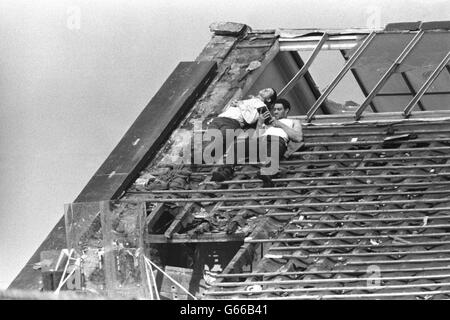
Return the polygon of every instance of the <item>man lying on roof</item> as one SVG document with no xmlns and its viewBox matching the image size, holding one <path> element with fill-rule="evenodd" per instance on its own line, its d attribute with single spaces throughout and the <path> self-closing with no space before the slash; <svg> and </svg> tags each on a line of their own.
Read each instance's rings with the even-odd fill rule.
<svg viewBox="0 0 450 320">
<path fill-rule="evenodd" d="M 226 141 L 226 130 L 235 130 L 246 129 L 250 126 L 257 123 L 259 116 L 258 109 L 265 107 L 271 108 L 276 100 L 277 96 L 276 91 L 272 88 L 266 88 L 259 91 L 257 96 L 244 100 L 233 101 L 227 106 L 226 110 L 213 119 L 211 123 L 209 124 L 208 129 L 217 129 L 222 133 L 224 148 L 223 153 L 225 153 L 229 145 L 230 145 L 235 141 Z"/>
<path fill-rule="evenodd" d="M 279 172 L 279 161 L 285 154 L 288 148 L 290 142 L 298 143 L 302 142 L 303 138 L 301 125 L 298 120 L 288 119 L 287 116 L 291 108 L 290 103 L 284 99 L 278 99 L 275 103 L 272 109 L 272 114 L 267 110 L 261 113 L 258 118 L 256 136 L 252 137 L 247 136 L 244 140 L 234 142 L 233 149 L 228 150 L 225 161 L 228 165 L 221 166 L 212 172 L 212 181 L 219 182 L 232 179 L 235 164 L 240 164 L 242 161 L 238 150 L 244 150 L 244 161 L 253 157 L 256 161 L 265 162 L 270 162 L 270 168 L 261 168 L 260 178 L 264 181 L 264 186 L 272 186 L 271 178 L 275 177 Z M 233 159 L 232 164 L 229 164 L 229 156 L 231 152 Z"/>
</svg>

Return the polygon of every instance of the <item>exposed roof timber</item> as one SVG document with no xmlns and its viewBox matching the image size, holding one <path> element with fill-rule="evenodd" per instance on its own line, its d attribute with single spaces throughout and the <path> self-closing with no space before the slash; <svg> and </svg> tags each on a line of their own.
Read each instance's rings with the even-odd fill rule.
<svg viewBox="0 0 450 320">
<path fill-rule="evenodd" d="M 241 233 L 227 234 L 223 232 L 219 233 L 206 233 L 198 235 L 194 237 L 184 234 L 174 233 L 170 240 L 163 235 L 159 234 L 149 234 L 144 236 L 144 242 L 148 244 L 169 243 L 184 243 L 182 244 L 191 243 L 205 243 L 232 242 L 243 242 L 245 238 L 245 233 L 239 232 Z"/>
<path fill-rule="evenodd" d="M 411 93 L 411 95 L 415 96 L 417 93 L 412 85 L 410 80 L 406 72 L 401 72 L 402 79 L 403 79 L 406 85 Z M 417 103 L 422 112 L 426 110 L 424 106 L 421 102 L 422 101 L 418 101 Z"/>
<path fill-rule="evenodd" d="M 368 91 L 361 79 L 356 69 L 352 68 L 351 67 L 351 71 L 357 83 L 365 97 L 369 96 L 368 95 Z M 343 57 L 345 61 L 346 61 L 350 58 L 346 56 L 345 50 L 340 50 L 341 54 Z M 378 112 L 378 111 L 373 101 L 370 104 L 371 107 L 374 112 Z"/>
<path fill-rule="evenodd" d="M 421 39 L 425 31 L 419 31 L 407 45 L 405 48 L 377 83 L 368 96 L 358 109 L 356 110 L 355 115 L 355 120 L 359 119 L 366 108 L 377 94 L 383 87 L 391 76 L 397 69 L 405 59 L 408 55 Z"/>
<path fill-rule="evenodd" d="M 292 276 L 296 275 L 317 274 L 336 274 L 338 273 L 351 274 L 355 273 L 360 274 L 364 274 L 368 271 L 365 269 L 348 269 L 338 270 L 334 269 L 332 270 L 308 270 L 298 271 L 284 272 L 280 271 L 274 272 L 257 272 L 245 273 L 215 274 L 215 278 L 232 278 L 234 277 L 245 278 L 261 276 Z M 382 270 L 383 273 L 402 272 L 412 272 L 435 271 L 450 270 L 450 266 L 439 266 L 437 267 L 427 267 L 405 268 L 387 268 Z M 274 240 L 272 239 L 256 239 L 250 241 L 259 242 L 263 242 L 267 240 Z M 390 238 L 387 234 L 384 238 Z M 438 234 L 439 237 L 443 234 Z M 283 239 L 286 240 L 293 240 L 291 239 Z"/>
<path fill-rule="evenodd" d="M 321 38 L 324 33 L 328 33 L 329 37 L 322 50 L 333 50 L 350 49 L 354 47 L 358 42 L 360 40 L 372 32 L 377 31 L 381 31 L 381 29 L 351 28 L 353 29 L 321 29 L 308 28 L 304 29 L 281 29 L 277 30 L 277 34 L 281 37 L 279 38 L 280 46 L 280 50 L 285 51 L 292 51 L 313 50 Z"/>
<path fill-rule="evenodd" d="M 414 96 L 415 94 L 414 92 L 414 94 L 410 92 L 411 93 L 401 92 L 395 92 L 391 93 L 378 93 L 377 96 L 378 97 L 400 96 Z M 432 95 L 449 95 L 450 93 L 450 91 L 438 91 L 440 92 L 434 91 L 436 92 L 426 92 L 422 95 L 434 96 Z"/>
<path fill-rule="evenodd" d="M 372 32 L 381 33 L 392 33 L 392 34 L 417 32 L 419 29 L 395 29 L 389 30 L 380 28 L 380 29 L 355 28 L 349 29 L 323 29 L 305 28 L 303 29 L 278 29 L 277 34 L 279 35 L 280 49 L 282 51 L 308 51 L 313 50 L 323 34 L 328 33 L 329 37 L 322 50 L 344 50 L 351 49 L 356 46 L 359 41 Z M 423 30 L 427 30 L 427 32 L 441 31 L 440 28 L 420 28 Z"/>
<path fill-rule="evenodd" d="M 318 86 L 315 82 L 308 69 L 303 76 L 303 77 L 312 93 L 314 97 L 314 101 L 318 99 L 320 97 L 321 93 Z M 299 67 L 301 69 L 304 64 L 304 63 L 299 54 L 297 51 L 290 51 L 290 54 Z M 328 107 L 327 101 L 325 101 L 322 105 L 322 110 L 324 114 L 328 114 L 330 113 Z M 302 80 L 297 80 L 300 81 Z"/>
<path fill-rule="evenodd" d="M 280 90 L 279 95 L 280 97 L 284 95 L 292 89 L 300 78 L 301 78 L 307 73 L 309 68 L 317 56 L 320 51 L 327 40 L 328 38 L 328 34 L 324 33 L 314 50 L 311 54 L 307 61 L 303 66 L 286 85 L 285 87 Z"/>
<path fill-rule="evenodd" d="M 351 68 L 360 55 L 364 52 L 370 43 L 374 38 L 376 34 L 375 32 L 372 32 L 361 44 L 344 66 L 341 70 L 329 85 L 327 88 L 319 98 L 310 109 L 307 114 L 306 122 L 311 122 L 312 118 L 322 104 L 327 98 L 332 91 L 342 79 L 350 68 Z"/>
<path fill-rule="evenodd" d="M 314 115 L 314 124 L 325 123 L 329 124 L 333 123 L 344 124 L 365 123 L 376 122 L 384 122 L 389 123 L 394 120 L 398 120 L 403 122 L 414 121 L 414 120 L 423 121 L 439 120 L 450 119 L 450 111 L 446 110 L 441 110 L 437 111 L 423 111 L 411 114 L 409 120 L 405 120 L 402 112 L 393 112 L 373 113 L 369 113 L 361 115 L 360 119 L 356 122 L 352 114 L 343 114 L 321 115 Z M 303 122 L 307 122 L 307 117 L 302 115 L 303 116 L 295 116 L 290 117 L 288 118 L 299 119 Z"/>
<path fill-rule="evenodd" d="M 313 35 L 309 36 L 304 36 L 296 38 L 285 38 L 281 37 L 279 38 L 280 48 L 281 51 L 307 51 L 314 50 L 321 39 L 323 35 Z M 322 50 L 346 50 L 354 48 L 368 33 L 362 33 L 364 34 L 350 35 L 329 35 L 327 41 L 323 44 Z"/>
<path fill-rule="evenodd" d="M 279 188 L 280 187 L 262 188 L 255 187 L 250 189 L 246 188 L 223 189 L 217 190 L 203 190 L 200 192 L 197 190 L 163 190 L 141 191 L 128 191 L 129 194 L 145 196 L 152 194 L 169 194 L 173 195 L 188 194 L 233 194 L 238 193 L 251 194 L 261 192 L 280 192 L 317 189 L 343 189 L 343 185 L 338 184 L 323 185 L 296 186 Z M 406 161 L 411 158 L 415 161 L 422 159 L 430 160 L 449 159 L 449 156 L 439 156 L 429 157 L 423 156 L 421 157 L 401 157 L 379 158 L 366 158 L 360 162 L 365 163 L 378 160 L 387 161 L 395 161 L 402 160 Z M 345 185 L 346 190 L 355 188 L 359 189 L 380 187 L 387 188 L 398 188 L 400 185 L 393 183 L 374 183 L 372 184 L 363 184 Z M 445 181 L 441 182 L 435 182 L 430 183 L 416 182 L 418 183 L 401 183 L 401 186 L 406 187 L 417 187 L 419 188 L 432 186 L 447 186 L 450 182 Z M 293 214 L 295 215 L 299 213 L 286 212 L 287 215 Z M 314 215 L 310 212 L 303 212 L 302 214 Z M 330 162 L 338 162 L 339 160 L 334 159 Z M 449 208 L 442 207 L 440 210 L 449 209 Z M 346 159 L 354 162 L 356 159 Z M 339 214 L 335 210 L 332 214 Z"/>
<path fill-rule="evenodd" d="M 409 117 L 411 114 L 411 112 L 415 105 L 420 102 L 420 99 L 429 88 L 434 81 L 436 80 L 440 73 L 446 66 L 448 71 L 448 64 L 450 61 L 450 51 L 444 58 L 425 82 L 422 86 L 417 93 L 404 109 L 403 113 L 405 117 Z"/>
<path fill-rule="evenodd" d="M 450 290 L 440 290 L 430 291 L 426 291 L 404 292 L 397 292 L 379 293 L 379 292 L 364 294 L 339 294 L 331 295 L 333 294 L 321 295 L 304 295 L 282 296 L 258 297 L 258 300 L 315 300 L 322 299 L 320 300 L 329 299 L 357 299 L 380 298 L 404 297 L 411 296 L 424 296 L 428 297 L 430 296 L 437 295 L 450 294 Z M 240 300 L 255 300 L 254 296 L 250 297 L 239 297 Z"/>
<path fill-rule="evenodd" d="M 364 34 L 368 34 L 374 31 L 383 31 L 383 28 L 371 28 L 354 27 L 350 28 L 279 28 L 276 30 L 277 34 L 281 37 L 290 38 L 300 37 L 313 34 L 320 34 L 326 32 L 331 35 L 343 35 Z"/>
<path fill-rule="evenodd" d="M 196 198 L 192 197 L 178 198 L 154 198 L 144 194 L 140 197 L 142 201 L 157 203 L 182 203 L 199 202 L 197 203 L 205 202 L 209 203 L 216 202 L 225 202 L 230 201 L 234 202 L 255 201 L 275 200 L 280 199 L 286 200 L 299 199 L 306 199 L 310 197 L 309 195 L 291 195 L 285 196 L 283 195 L 257 196 L 219 197 L 221 198 L 200 197 Z M 397 195 L 406 196 L 421 194 L 448 194 L 450 191 L 449 189 L 440 189 L 442 190 L 426 191 L 421 190 L 409 192 L 400 192 L 396 191 L 388 192 L 373 192 L 373 191 L 364 193 L 360 192 L 352 193 L 332 193 L 313 196 L 316 198 L 351 198 L 361 196 L 369 196 L 373 195 L 386 196 L 393 196 Z M 399 166 L 385 166 L 388 169 L 396 170 L 400 167 L 400 170 L 406 170 L 417 169 L 417 166 L 409 166 L 404 169 Z M 420 169 L 433 168 L 450 168 L 450 165 L 431 165 L 427 167 L 421 166 Z M 363 168 L 357 169 L 358 171 L 371 170 L 383 170 L 383 168 L 377 167 L 366 167 L 370 169 Z M 297 170 L 289 172 L 290 173 L 309 172 L 305 169 L 304 171 Z M 318 171 L 312 171 L 321 173 L 331 171 L 330 169 L 326 170 Z M 347 171 L 351 171 L 352 169 L 348 167 Z M 285 192 L 284 188 L 279 190 Z"/>
</svg>

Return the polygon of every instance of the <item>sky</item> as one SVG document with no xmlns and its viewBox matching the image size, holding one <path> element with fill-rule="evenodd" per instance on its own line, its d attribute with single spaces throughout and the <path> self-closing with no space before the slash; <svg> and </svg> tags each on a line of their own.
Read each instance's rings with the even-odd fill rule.
<svg viewBox="0 0 450 320">
<path fill-rule="evenodd" d="M 245 23 L 256 29 L 293 28 L 321 28 L 382 27 L 388 22 L 449 20 L 450 2 L 446 0 L 385 0 L 311 1 L 181 0 L 162 1 L 158 0 L 88 1 L 66 0 L 42 1 L 0 0 L 0 289 L 6 288 L 64 213 L 64 204 L 73 201 L 179 62 L 194 60 L 211 37 L 209 26 L 213 21 L 231 21 Z M 320 72 L 320 64 L 312 71 Z"/>
</svg>

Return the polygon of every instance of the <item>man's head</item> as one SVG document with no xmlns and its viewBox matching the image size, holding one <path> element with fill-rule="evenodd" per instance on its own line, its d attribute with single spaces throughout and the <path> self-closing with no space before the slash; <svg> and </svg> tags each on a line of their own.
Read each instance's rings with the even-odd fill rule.
<svg viewBox="0 0 450 320">
<path fill-rule="evenodd" d="M 274 118 L 278 120 L 281 119 L 286 118 L 289 112 L 291 107 L 289 102 L 285 99 L 277 99 L 275 103 L 273 108 L 272 109 L 272 114 Z"/>
<path fill-rule="evenodd" d="M 275 90 L 272 88 L 267 88 L 260 90 L 258 93 L 258 97 L 260 97 L 268 107 L 273 106 L 273 105 L 277 98 L 277 94 Z"/>
</svg>

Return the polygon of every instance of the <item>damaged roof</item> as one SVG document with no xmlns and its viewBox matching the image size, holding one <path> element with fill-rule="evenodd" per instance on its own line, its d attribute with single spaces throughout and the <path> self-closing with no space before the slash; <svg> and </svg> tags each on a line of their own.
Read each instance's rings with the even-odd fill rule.
<svg viewBox="0 0 450 320">
<path fill-rule="evenodd" d="M 254 30 L 242 24 L 220 23 L 211 26 L 212 38 L 196 60 L 179 66 L 148 105 L 75 202 L 91 202 L 114 199 L 144 203 L 147 214 L 144 241 L 147 246 L 161 244 L 231 243 L 239 245 L 222 272 L 209 274 L 215 279 L 202 292 L 204 298 L 299 299 L 369 298 L 447 298 L 450 293 L 449 211 L 450 157 L 450 76 L 449 61 L 450 41 L 448 23 L 389 24 L 385 30 Z M 214 165 L 180 165 L 181 148 L 187 132 L 192 131 L 194 121 L 199 120 L 205 125 L 222 111 L 229 100 L 255 93 L 263 87 L 285 88 L 293 78 L 297 78 L 284 95 L 293 105 L 292 116 L 303 123 L 304 146 L 282 162 L 283 176 L 274 180 L 275 188 L 264 188 L 256 175 L 260 164 L 239 166 L 232 179 L 215 188 L 209 182 Z M 340 50 L 346 61 L 342 72 L 351 70 L 366 98 L 363 103 L 347 110 L 327 99 L 333 85 L 320 92 L 308 70 L 316 51 Z M 66 248 L 64 220 L 62 219 L 10 287 L 38 289 L 40 274 L 31 268 L 39 260 L 39 251 Z M 304 62 L 297 53 L 302 50 L 313 50 L 312 59 Z M 250 71 L 247 67 L 257 60 L 260 68 Z M 430 48 L 441 48 L 430 55 Z"/>
</svg>

